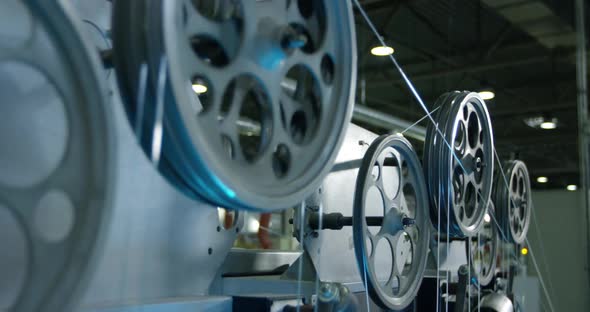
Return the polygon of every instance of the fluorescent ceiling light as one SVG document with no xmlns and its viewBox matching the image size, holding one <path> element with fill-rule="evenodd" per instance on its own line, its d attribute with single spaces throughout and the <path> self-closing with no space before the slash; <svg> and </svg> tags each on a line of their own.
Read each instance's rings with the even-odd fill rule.
<svg viewBox="0 0 590 312">
<path fill-rule="evenodd" d="M 484 219 L 485 223 L 489 223 L 491 220 L 491 218 L 489 214 L 487 212 L 484 216 Z"/>
<path fill-rule="evenodd" d="M 542 129 L 549 130 L 557 128 L 557 124 L 556 124 L 555 120 L 547 120 L 543 122 L 538 126 Z"/>
<path fill-rule="evenodd" d="M 569 185 L 567 185 L 566 189 L 569 191 L 576 191 L 577 189 L 577 185 L 571 184 Z"/>
<path fill-rule="evenodd" d="M 483 100 L 490 100 L 494 98 L 495 97 L 495 93 L 493 91 L 489 90 L 483 90 L 477 93 L 481 96 Z"/>
<path fill-rule="evenodd" d="M 548 178 L 544 176 L 541 176 L 537 177 L 537 182 L 540 183 L 546 183 L 548 182 Z"/>
<path fill-rule="evenodd" d="M 386 46 L 376 46 L 371 49 L 371 54 L 375 55 L 376 56 L 386 56 L 390 55 L 394 53 L 394 49 L 392 47 Z"/>
<path fill-rule="evenodd" d="M 533 117 L 528 117 L 524 119 L 525 124 L 526 124 L 530 127 L 534 128 L 538 128 L 547 130 L 551 130 L 557 128 L 558 119 L 556 118 L 549 118 L 541 116 L 535 116 Z"/>
<path fill-rule="evenodd" d="M 192 85 L 192 88 L 195 93 L 200 94 L 206 93 L 208 89 L 205 85 L 197 83 L 196 83 Z"/>
</svg>

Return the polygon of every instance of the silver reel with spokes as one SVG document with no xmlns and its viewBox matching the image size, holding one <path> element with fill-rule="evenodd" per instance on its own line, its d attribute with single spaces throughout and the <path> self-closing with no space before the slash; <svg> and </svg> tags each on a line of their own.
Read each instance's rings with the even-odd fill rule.
<svg viewBox="0 0 590 312">
<path fill-rule="evenodd" d="M 159 120 L 159 111 L 162 104 L 162 157 L 159 168 L 165 177 L 188 195 L 228 208 L 269 211 L 293 206 L 317 189 L 334 161 L 351 115 L 354 96 L 356 69 L 356 44 L 351 4 L 347 1 L 321 1 L 303 0 L 293 1 L 185 0 L 179 1 L 135 0 L 115 2 L 114 11 L 114 60 L 129 119 L 141 131 L 140 142 L 145 152 L 152 155 L 157 132 L 152 129 Z"/>
<path fill-rule="evenodd" d="M 493 279 L 495 275 L 496 261 L 496 256 L 498 252 L 498 248 L 499 244 L 497 228 L 490 218 L 496 212 L 493 204 L 490 200 L 489 204 L 483 226 L 478 235 L 468 238 L 466 242 L 466 251 L 468 255 L 473 274 L 477 277 L 479 284 L 486 287 Z"/>
<path fill-rule="evenodd" d="M 357 178 L 353 212 L 353 233 L 355 252 L 362 278 L 373 301 L 384 308 L 397 310 L 405 308 L 415 297 L 422 281 L 427 259 L 429 234 L 428 203 L 427 190 L 419 160 L 410 143 L 399 135 L 384 135 L 375 140 L 369 148 L 363 159 Z M 376 254 L 381 252 L 391 254 L 392 263 L 388 272 L 376 272 Z M 381 205 L 383 209 L 383 216 L 365 216 L 367 204 Z"/>
<path fill-rule="evenodd" d="M 0 259 L 0 311 L 68 311 L 72 309 L 93 268 L 94 259 L 98 256 L 101 237 L 110 215 L 114 175 L 113 139 L 110 108 L 98 71 L 98 61 L 92 57 L 96 52 L 84 43 L 69 7 L 61 1 L 25 1 L 8 0 L 0 2 L 0 243 L 4 251 Z"/>
<path fill-rule="evenodd" d="M 528 170 L 524 162 L 517 160 L 508 162 L 505 166 L 506 180 L 503 175 L 498 174 L 495 180 L 494 187 L 494 200 L 497 208 L 496 213 L 497 219 L 507 240 L 520 244 L 525 242 L 528 229 L 530 224 L 531 212 L 533 208 L 530 180 Z"/>
<path fill-rule="evenodd" d="M 440 220 L 440 232 L 448 232 L 449 235 L 461 237 L 475 235 L 483 224 L 483 220 L 492 190 L 494 153 L 493 136 L 490 118 L 484 100 L 476 93 L 454 91 L 445 94 L 436 101 L 436 106 L 440 107 L 434 117 L 438 127 L 429 124 L 425 141 L 424 164 L 426 179 L 429 189 L 431 208 L 431 216 L 435 225 Z"/>
</svg>

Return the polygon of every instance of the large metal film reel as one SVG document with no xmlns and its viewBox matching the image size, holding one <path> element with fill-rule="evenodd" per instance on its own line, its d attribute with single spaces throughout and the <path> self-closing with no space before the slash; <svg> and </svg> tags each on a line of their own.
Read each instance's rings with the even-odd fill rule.
<svg viewBox="0 0 590 312">
<path fill-rule="evenodd" d="M 484 100 L 476 93 L 454 91 L 444 94 L 437 100 L 436 105 L 439 109 L 434 117 L 439 130 L 432 123 L 428 126 L 425 144 L 424 163 L 426 179 L 429 190 L 431 206 L 431 215 L 434 224 L 438 224 L 440 219 L 441 232 L 447 232 L 447 226 L 449 235 L 461 237 L 475 235 L 482 225 L 489 199 L 492 191 L 494 154 L 493 137 L 490 118 Z"/>
<path fill-rule="evenodd" d="M 497 229 L 495 225 L 492 221 L 490 215 L 494 214 L 495 209 L 493 204 L 490 200 L 487 212 L 488 216 L 484 218 L 484 223 L 478 235 L 468 238 L 466 242 L 466 249 L 474 276 L 476 276 L 480 285 L 487 286 L 493 279 L 495 275 L 496 261 L 496 256 L 498 252 L 498 242 L 499 244 Z"/>
<path fill-rule="evenodd" d="M 420 162 L 410 143 L 399 135 L 384 135 L 375 140 L 369 148 L 363 159 L 357 178 L 353 212 L 353 233 L 355 252 L 361 275 L 374 302 L 385 308 L 399 310 L 411 303 L 418 291 L 423 277 L 427 258 L 429 234 L 428 203 L 427 190 Z M 391 272 L 375 272 L 376 253 L 386 252 L 391 254 Z M 383 216 L 365 216 L 366 203 L 383 204 Z M 369 226 L 368 223 L 374 224 L 374 218 L 381 218 L 380 226 Z"/>
<path fill-rule="evenodd" d="M 530 223 L 531 213 L 533 206 L 530 181 L 528 170 L 524 162 L 518 160 L 514 160 L 507 163 L 504 167 L 507 181 L 504 180 L 504 176 L 497 174 L 494 185 L 494 200 L 497 206 L 496 217 L 506 236 L 505 238 L 517 244 L 521 244 L 525 241 Z M 505 185 L 508 181 L 508 187 Z"/>
<path fill-rule="evenodd" d="M 351 115 L 354 96 L 356 69 L 356 44 L 351 3 L 346 1 L 285 0 L 281 1 L 195 0 L 170 1 L 150 0 L 115 1 L 114 12 L 114 60 L 130 122 L 144 129 L 140 141 L 145 152 L 149 154 L 152 149 L 152 130 L 158 109 L 158 88 L 165 68 L 162 156 L 159 169 L 170 181 L 190 196 L 206 200 L 222 207 L 268 211 L 292 206 L 300 202 L 318 187 L 334 161 Z M 142 63 L 147 67 L 147 87 L 144 106 L 141 94 Z"/>
<path fill-rule="evenodd" d="M 110 124 L 111 115 L 106 93 L 97 70 L 99 63 L 93 56 L 97 53 L 84 43 L 69 7 L 62 1 L 29 1 L 8 0 L 0 2 L 0 151 L 0 249 L 0 311 L 68 311 L 73 309 L 79 293 L 84 287 L 99 251 L 100 241 L 110 214 L 114 175 L 113 136 Z"/>
</svg>

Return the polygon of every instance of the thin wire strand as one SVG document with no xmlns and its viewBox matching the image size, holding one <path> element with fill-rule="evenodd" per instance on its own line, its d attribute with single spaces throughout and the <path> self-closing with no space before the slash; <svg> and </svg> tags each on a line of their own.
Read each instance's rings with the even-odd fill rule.
<svg viewBox="0 0 590 312">
<path fill-rule="evenodd" d="M 318 248 L 317 251 L 318 266 L 316 274 L 315 285 L 316 303 L 314 307 L 314 312 L 318 312 L 319 306 L 319 304 L 317 303 L 320 284 L 320 277 L 319 273 L 321 270 L 321 265 L 322 261 L 321 256 L 321 249 L 323 248 Z M 321 236 L 323 236 L 323 231 L 321 230 L 323 227 L 323 205 L 321 201 L 320 200 L 319 207 L 319 212 L 318 210 L 319 215 L 318 230 L 318 239 L 321 243 Z"/>
<path fill-rule="evenodd" d="M 477 249 L 479 254 L 480 260 L 481 261 L 483 261 L 483 253 L 484 252 L 480 251 L 481 236 L 479 232 L 477 235 Z M 480 312 L 481 306 L 480 307 L 481 297 L 481 285 L 480 278 L 477 279 L 478 283 L 478 312 Z M 495 262 L 496 260 L 497 259 L 493 258 L 492 261 Z M 480 266 L 480 273 L 482 272 L 481 267 L 481 263 Z"/>
<path fill-rule="evenodd" d="M 399 133 L 403 135 L 404 133 L 408 131 L 412 128 L 414 127 L 427 118 L 428 118 L 428 115 L 425 115 L 422 117 L 414 123 L 407 128 L 405 129 L 401 132 Z M 430 112 L 433 113 L 437 111 L 442 106 L 439 106 L 437 107 Z"/>
<path fill-rule="evenodd" d="M 446 242 L 446 253 L 445 257 L 448 261 L 449 257 L 450 249 L 450 208 L 446 213 L 447 217 Z M 449 310 L 449 287 L 451 280 L 450 276 L 451 277 L 449 273 L 447 273 L 447 277 L 446 298 L 446 312 L 450 311 Z M 447 197 L 448 201 L 447 203 L 447 207 L 450 207 L 450 197 Z M 439 206 L 439 217 L 440 215 L 440 204 Z M 447 271 L 449 271 L 448 268 Z"/>
<path fill-rule="evenodd" d="M 554 292 L 554 288 L 552 282 L 552 278 L 550 272 L 550 268 L 548 264 L 544 246 L 544 244 L 539 244 L 540 249 L 541 253 L 541 259 L 545 268 L 547 275 L 547 280 L 549 288 L 549 291 L 554 298 L 556 297 Z M 542 242 L 544 241 L 542 238 L 539 225 L 538 226 L 536 215 L 534 207 L 533 209 L 531 209 L 532 218 L 535 230 L 537 235 L 538 241 Z"/>
<path fill-rule="evenodd" d="M 525 240 L 529 249 L 529 250 L 534 267 L 537 273 L 543 290 L 548 302 L 550 308 L 552 312 L 555 311 L 553 305 L 542 276 L 536 260 L 534 254 L 533 250 L 531 247 L 530 243 L 526 237 L 525 236 Z"/>
<path fill-rule="evenodd" d="M 299 249 L 301 252 L 301 257 L 303 257 L 304 250 L 303 246 L 304 242 L 304 228 L 303 224 L 305 219 L 305 202 L 301 202 L 299 210 L 300 215 L 299 230 L 299 241 L 300 239 Z M 300 312 L 300 307 L 303 300 L 301 298 L 302 290 L 303 266 L 303 261 L 299 261 L 298 268 L 297 296 L 298 301 L 296 307 L 297 312 Z"/>
</svg>

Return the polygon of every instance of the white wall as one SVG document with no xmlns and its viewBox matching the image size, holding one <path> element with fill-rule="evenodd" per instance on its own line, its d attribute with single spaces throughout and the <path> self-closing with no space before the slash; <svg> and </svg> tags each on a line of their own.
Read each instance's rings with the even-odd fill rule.
<svg viewBox="0 0 590 312">
<path fill-rule="evenodd" d="M 565 191 L 545 191 L 533 193 L 536 220 L 532 218 L 528 236 L 532 250 L 553 303 L 554 311 L 590 311 L 590 289 L 588 280 L 587 261 L 587 253 L 586 214 L 582 205 L 580 192 L 570 192 Z M 528 270 L 530 274 L 537 274 L 530 253 L 528 259 Z M 545 297 L 541 288 L 541 297 Z M 547 303 L 543 304 L 548 307 Z"/>
</svg>

